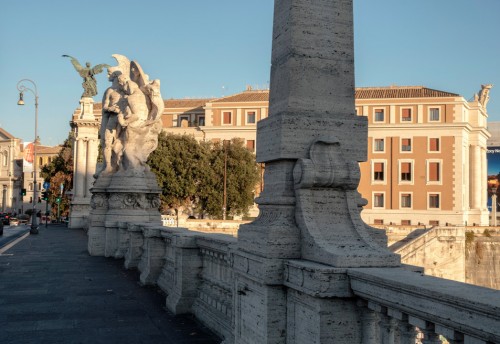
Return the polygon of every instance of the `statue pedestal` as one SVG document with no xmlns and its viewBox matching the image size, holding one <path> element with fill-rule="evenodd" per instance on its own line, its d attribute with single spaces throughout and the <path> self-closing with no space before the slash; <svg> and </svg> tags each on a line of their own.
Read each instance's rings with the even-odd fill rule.
<svg viewBox="0 0 500 344">
<path fill-rule="evenodd" d="M 120 223 L 126 222 L 140 224 L 148 223 L 157 225 L 161 225 L 161 217 L 158 209 L 160 205 L 160 190 L 157 184 L 156 176 L 151 172 L 145 172 L 142 176 L 128 175 L 123 175 L 119 173 L 109 174 L 101 173 L 91 190 L 92 194 L 91 207 L 89 218 L 88 243 L 89 255 L 114 257 L 119 245 L 116 233 Z"/>
<path fill-rule="evenodd" d="M 94 181 L 93 175 L 95 174 L 99 143 L 98 138 L 99 122 L 94 115 L 93 105 L 94 101 L 89 97 L 80 98 L 80 108 L 75 110 L 70 123 L 74 134 L 73 139 L 73 156 L 75 163 L 75 168 L 73 181 L 73 185 L 68 228 L 88 228 L 88 218 L 90 207 L 91 193 L 89 191 Z"/>
</svg>

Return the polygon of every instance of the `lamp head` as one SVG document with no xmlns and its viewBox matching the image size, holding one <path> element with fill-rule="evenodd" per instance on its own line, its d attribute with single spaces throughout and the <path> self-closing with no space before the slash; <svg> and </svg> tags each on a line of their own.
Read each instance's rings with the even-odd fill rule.
<svg viewBox="0 0 500 344">
<path fill-rule="evenodd" d="M 18 100 L 17 105 L 25 105 L 23 98 L 23 92 L 20 92 L 19 97 L 19 102 Z"/>
</svg>

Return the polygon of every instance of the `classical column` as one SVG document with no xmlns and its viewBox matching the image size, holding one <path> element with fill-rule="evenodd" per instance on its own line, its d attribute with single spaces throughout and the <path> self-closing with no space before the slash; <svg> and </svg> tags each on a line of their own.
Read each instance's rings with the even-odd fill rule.
<svg viewBox="0 0 500 344">
<path fill-rule="evenodd" d="M 86 169 L 86 176 L 85 197 L 90 198 L 92 195 L 90 189 L 94 181 L 94 175 L 96 171 L 97 155 L 97 150 L 98 146 L 97 139 L 91 139 L 87 141 L 87 146 Z"/>
<path fill-rule="evenodd" d="M 482 174 L 481 172 L 482 168 L 481 164 L 480 147 L 477 145 L 472 145 L 472 159 L 471 163 L 472 167 L 472 179 L 471 177 L 472 183 L 472 209 L 481 209 L 481 186 L 482 182 L 481 178 Z"/>
<path fill-rule="evenodd" d="M 86 162 L 86 142 L 81 138 L 77 140 L 77 158 L 76 169 L 74 175 L 76 176 L 75 187 L 75 197 L 80 198 L 84 197 L 85 193 L 85 174 L 86 168 L 85 170 Z"/>
<path fill-rule="evenodd" d="M 481 181 L 480 188 L 481 198 L 481 202 L 480 209 L 483 210 L 487 209 L 487 177 L 488 179 L 487 172 L 487 168 L 486 149 L 483 147 L 480 148 L 481 162 Z M 488 224 L 484 224 L 482 225 L 486 225 Z"/>
</svg>

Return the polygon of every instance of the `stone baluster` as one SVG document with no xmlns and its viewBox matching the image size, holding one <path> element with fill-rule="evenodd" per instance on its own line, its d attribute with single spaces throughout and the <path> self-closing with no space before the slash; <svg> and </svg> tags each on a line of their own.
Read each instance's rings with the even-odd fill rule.
<svg viewBox="0 0 500 344">
<path fill-rule="evenodd" d="M 443 344 L 439 337 L 439 336 L 435 331 L 435 327 L 434 323 L 411 316 L 409 318 L 409 323 L 417 327 L 423 335 L 421 339 L 421 344 Z"/>
</svg>

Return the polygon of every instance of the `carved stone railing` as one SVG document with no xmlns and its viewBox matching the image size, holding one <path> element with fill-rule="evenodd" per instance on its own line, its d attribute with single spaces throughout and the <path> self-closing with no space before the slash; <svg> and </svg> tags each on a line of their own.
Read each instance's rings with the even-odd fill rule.
<svg viewBox="0 0 500 344">
<path fill-rule="evenodd" d="M 285 322 L 284 330 L 277 341 L 266 339 L 265 343 L 320 343 L 334 341 L 365 344 L 378 343 L 444 343 L 444 338 L 450 343 L 500 343 L 500 291 L 422 275 L 421 269 L 409 266 L 388 268 L 340 268 L 301 259 L 284 260 L 280 288 L 286 293 L 284 318 L 275 320 Z M 234 275 L 245 270 L 240 266 L 237 273 L 235 266 L 242 263 L 233 260 L 237 239 L 229 235 L 200 233 L 182 228 L 170 228 L 149 224 L 117 223 L 117 233 L 111 234 L 117 241 L 105 249 L 111 252 L 111 246 L 116 250 L 114 257 L 125 258 L 125 267 L 140 269 L 140 283 L 156 285 L 166 294 L 166 307 L 175 314 L 191 313 L 227 343 L 252 343 L 257 341 L 236 339 L 236 303 L 262 297 L 250 283 L 236 284 Z M 254 314 L 256 322 L 269 315 L 258 313 L 256 309 L 248 309 L 249 314 Z M 253 278 L 251 261 L 247 261 L 248 279 Z M 247 327 L 256 325 L 248 322 Z M 120 254 L 125 244 L 125 252 Z"/>
<path fill-rule="evenodd" d="M 203 234 L 197 236 L 196 242 L 200 250 L 202 261 L 201 281 L 199 289 L 199 293 L 193 305 L 193 312 L 195 316 L 221 336 L 229 343 L 233 341 L 233 330 L 234 326 L 233 311 L 233 285 L 234 281 L 232 265 L 233 265 L 230 249 L 231 245 L 235 244 L 237 240 L 231 236 L 220 234 Z"/>
<path fill-rule="evenodd" d="M 498 291 L 457 282 L 422 275 L 418 273 L 392 268 L 372 268 L 370 269 L 349 269 L 348 274 L 350 281 L 350 287 L 354 295 L 360 298 L 361 314 L 363 314 L 363 333 L 369 338 L 378 338 L 376 342 L 387 343 L 415 343 L 415 337 L 420 331 L 421 343 L 442 343 L 440 336 L 445 338 L 450 343 L 500 343 L 500 300 Z"/>
</svg>

